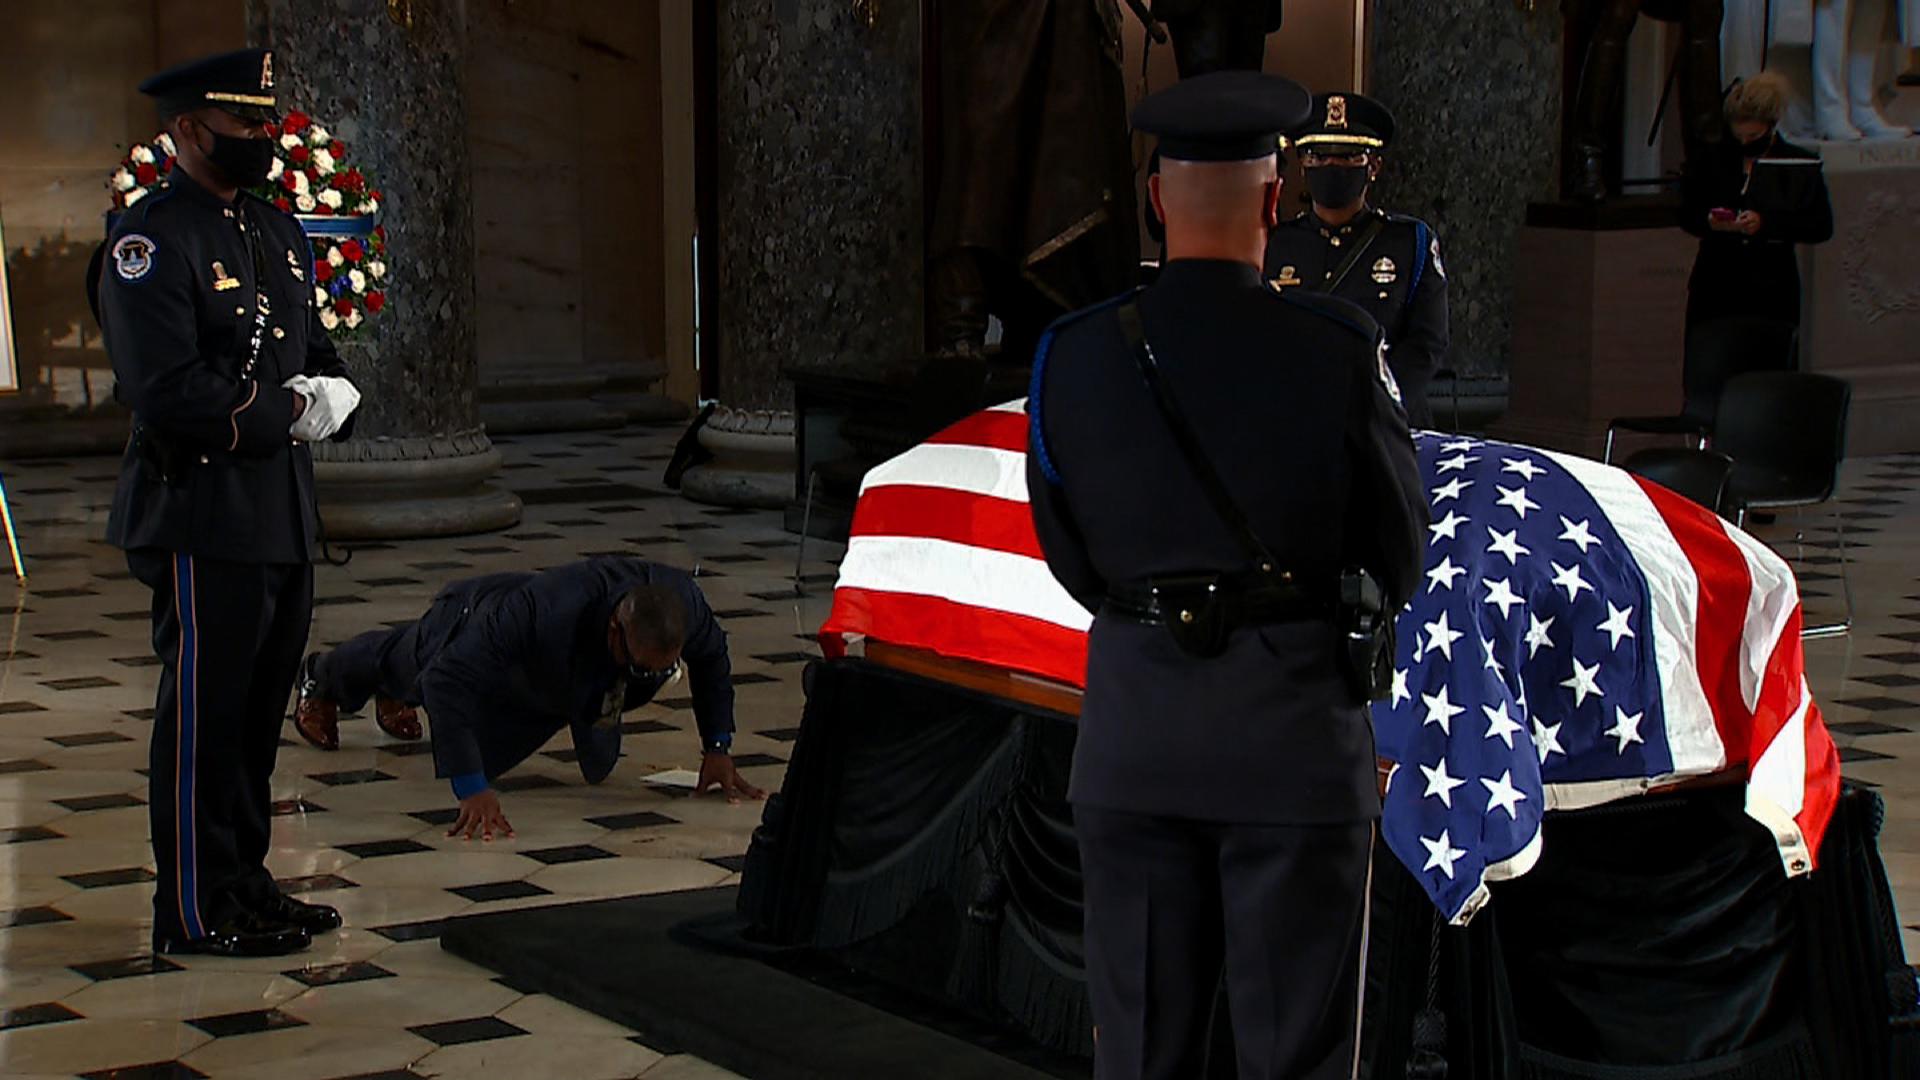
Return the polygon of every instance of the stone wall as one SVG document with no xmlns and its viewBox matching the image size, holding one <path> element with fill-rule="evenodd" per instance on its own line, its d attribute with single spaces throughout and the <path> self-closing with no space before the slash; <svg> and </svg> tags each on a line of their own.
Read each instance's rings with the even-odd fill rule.
<svg viewBox="0 0 1920 1080">
<path fill-rule="evenodd" d="M 917 356 L 922 346 L 923 189 L 921 164 L 920 17 L 916 3 L 878 0 L 871 27 L 850 0 L 718 0 L 718 297 L 720 396 L 729 406 L 787 408 L 792 392 L 779 373 L 790 366 L 863 370 Z"/>
<path fill-rule="evenodd" d="M 1426 219 L 1439 235 L 1449 286 L 1453 343 L 1452 366 L 1467 376 L 1504 376 L 1510 355 L 1515 237 L 1530 201 L 1554 198 L 1557 192 L 1559 119 L 1561 102 L 1561 18 L 1558 4 L 1539 2 L 1530 13 L 1505 0 L 1465 4 L 1412 0 L 1376 0 L 1373 19 L 1373 49 L 1368 92 L 1394 110 L 1399 130 L 1378 190 L 1379 204 Z"/>
</svg>

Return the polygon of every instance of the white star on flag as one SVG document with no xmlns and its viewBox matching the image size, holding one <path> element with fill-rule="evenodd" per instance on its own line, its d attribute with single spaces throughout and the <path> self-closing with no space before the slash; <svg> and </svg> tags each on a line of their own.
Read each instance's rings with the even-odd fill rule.
<svg viewBox="0 0 1920 1080">
<path fill-rule="evenodd" d="M 1583 520 L 1576 524 L 1563 515 L 1558 518 L 1564 528 L 1558 539 L 1576 544 L 1584 555 L 1590 545 L 1597 545 L 1601 542 L 1591 534 L 1589 521 Z"/>
<path fill-rule="evenodd" d="M 1445 556 L 1442 562 L 1426 573 L 1429 583 L 1427 590 L 1429 594 L 1441 586 L 1451 590 L 1455 578 L 1467 572 L 1465 568 L 1454 566 L 1451 562 L 1450 556 Z"/>
<path fill-rule="evenodd" d="M 1452 718 L 1465 712 L 1465 707 L 1452 705 L 1449 701 L 1447 687 L 1443 685 L 1436 695 L 1421 694 L 1421 698 L 1428 711 L 1422 726 L 1436 723 L 1442 728 L 1443 734 L 1450 735 L 1450 723 Z"/>
<path fill-rule="evenodd" d="M 1538 504 L 1529 499 L 1524 486 L 1514 489 L 1508 489 L 1497 484 L 1495 489 L 1501 493 L 1496 503 L 1513 509 L 1520 518 L 1524 520 L 1528 510 L 1542 508 Z"/>
<path fill-rule="evenodd" d="M 1636 636 L 1628 623 L 1633 610 L 1630 606 L 1623 610 L 1615 607 L 1610 600 L 1607 605 L 1609 616 L 1607 620 L 1597 626 L 1597 630 L 1609 633 L 1611 640 L 1611 647 L 1616 649 L 1623 638 L 1631 638 Z"/>
<path fill-rule="evenodd" d="M 1533 722 L 1532 738 L 1539 758 L 1540 764 L 1544 765 L 1551 754 L 1558 753 L 1566 757 L 1566 752 L 1558 740 L 1558 734 L 1563 724 L 1543 725 L 1537 718 Z"/>
<path fill-rule="evenodd" d="M 1480 643 L 1484 654 L 1483 669 L 1495 672 L 1496 676 L 1504 677 L 1504 666 L 1499 662 L 1494 648 L 1495 642 L 1488 638 L 1481 638 Z"/>
<path fill-rule="evenodd" d="M 1479 461 L 1477 457 L 1469 457 L 1462 452 L 1454 457 L 1436 460 L 1436 467 L 1438 472 L 1455 471 L 1464 471 L 1467 465 Z"/>
<path fill-rule="evenodd" d="M 1454 863 L 1467 853 L 1462 849 L 1451 847 L 1449 830 L 1443 830 L 1437 839 L 1420 838 L 1430 855 L 1423 867 L 1423 871 L 1439 868 L 1451 880 L 1454 876 Z"/>
<path fill-rule="evenodd" d="M 1525 641 L 1529 648 L 1528 658 L 1532 660 L 1541 647 L 1554 648 L 1549 632 L 1555 620 L 1551 617 L 1542 621 L 1529 612 L 1529 628 L 1525 636 Z"/>
<path fill-rule="evenodd" d="M 1457 477 L 1444 485 L 1434 490 L 1432 502 L 1435 506 L 1448 499 L 1457 499 L 1466 488 L 1472 486 L 1473 481 L 1465 481 Z"/>
<path fill-rule="evenodd" d="M 1457 515 L 1450 509 L 1444 519 L 1431 523 L 1428 527 L 1432 537 L 1429 544 L 1437 543 L 1441 537 L 1451 540 L 1457 539 L 1457 529 L 1459 525 L 1466 523 L 1471 519 Z"/>
<path fill-rule="evenodd" d="M 1524 730 L 1522 726 L 1509 716 L 1506 702 L 1501 702 L 1497 707 L 1481 706 L 1488 720 L 1488 727 L 1484 738 L 1500 738 L 1509 750 L 1514 746 L 1513 735 Z"/>
<path fill-rule="evenodd" d="M 1584 589 L 1592 592 L 1593 586 L 1582 579 L 1578 563 L 1563 568 L 1556 562 L 1549 563 L 1555 572 L 1552 581 L 1553 585 L 1567 589 L 1569 602 L 1575 600 L 1579 591 Z"/>
<path fill-rule="evenodd" d="M 1512 591 L 1510 579 L 1497 579 L 1483 582 L 1489 592 L 1483 602 L 1498 606 L 1503 618 L 1510 617 L 1512 607 L 1523 603 L 1523 599 Z"/>
<path fill-rule="evenodd" d="M 1452 660 L 1451 647 L 1453 642 L 1464 636 L 1463 632 L 1450 629 L 1448 612 L 1443 609 L 1438 620 L 1424 624 L 1423 628 L 1429 636 L 1427 646 L 1429 650 L 1437 649 L 1450 661 Z"/>
<path fill-rule="evenodd" d="M 1521 475 L 1526 481 L 1530 482 L 1538 475 L 1543 474 L 1548 471 L 1529 459 L 1512 459 L 1502 457 L 1502 472 L 1509 472 Z"/>
<path fill-rule="evenodd" d="M 1472 440 L 1454 440 L 1442 444 L 1440 448 L 1443 452 L 1457 452 L 1472 449 L 1475 444 Z"/>
<path fill-rule="evenodd" d="M 1495 809 L 1503 809 L 1508 813 L 1510 820 L 1517 820 L 1517 804 L 1528 799 L 1524 793 L 1514 787 L 1511 781 L 1511 770 L 1506 770 L 1497 782 L 1483 778 L 1479 781 L 1487 788 L 1489 795 L 1487 813 L 1492 814 Z"/>
<path fill-rule="evenodd" d="M 1531 554 L 1530 550 L 1517 542 L 1517 529 L 1503 534 L 1489 526 L 1487 530 L 1491 541 L 1488 552 L 1503 555 L 1508 558 L 1510 565 L 1516 565 L 1519 557 Z"/>
<path fill-rule="evenodd" d="M 1452 808 L 1451 796 L 1454 789 L 1465 784 L 1464 780 L 1454 778 L 1448 775 L 1446 760 L 1443 756 L 1434 769 L 1421 764 L 1420 768 L 1427 781 L 1427 786 L 1423 797 L 1438 797 L 1445 807 Z"/>
<path fill-rule="evenodd" d="M 1572 690 L 1575 697 L 1575 708 L 1581 707 L 1588 696 L 1604 697 L 1605 693 L 1596 682 L 1601 665 L 1596 663 L 1590 667 L 1582 665 L 1576 657 L 1573 661 L 1573 675 L 1558 685 Z"/>
<path fill-rule="evenodd" d="M 1616 723 L 1602 734 L 1620 740 L 1616 751 L 1617 755 L 1623 754 L 1627 746 L 1632 743 L 1645 743 L 1638 729 L 1644 717 L 1644 712 L 1630 715 L 1621 707 L 1616 706 Z"/>
<path fill-rule="evenodd" d="M 1408 686 L 1408 672 L 1403 669 L 1398 669 L 1394 672 L 1392 684 L 1390 708 L 1396 708 L 1404 700 L 1409 701 L 1413 698 Z"/>
</svg>

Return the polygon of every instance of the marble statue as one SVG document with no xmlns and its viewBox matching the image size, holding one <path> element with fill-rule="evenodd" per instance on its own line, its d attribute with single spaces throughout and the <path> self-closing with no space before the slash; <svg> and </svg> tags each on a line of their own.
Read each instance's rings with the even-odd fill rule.
<svg viewBox="0 0 1920 1080">
<path fill-rule="evenodd" d="M 1746 77 L 1780 59 L 1786 50 L 1808 48 L 1811 68 L 1810 100 L 1796 101 L 1784 126 L 1794 136 L 1833 141 L 1905 138 L 1915 133 L 1884 118 L 1876 98 L 1882 82 L 1876 69 L 1882 50 L 1897 41 L 1908 47 L 1920 46 L 1920 0 L 1728 0 L 1724 33 L 1726 69 L 1731 76 Z"/>
</svg>

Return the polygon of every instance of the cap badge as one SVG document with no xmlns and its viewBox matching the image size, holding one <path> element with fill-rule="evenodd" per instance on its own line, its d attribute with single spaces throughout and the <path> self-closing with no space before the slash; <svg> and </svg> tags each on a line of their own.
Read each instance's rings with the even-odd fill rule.
<svg viewBox="0 0 1920 1080">
<path fill-rule="evenodd" d="M 263 90 L 269 90 L 274 88 L 272 64 L 272 55 L 270 51 L 263 54 L 259 88 Z"/>
<path fill-rule="evenodd" d="M 1341 95 L 1331 95 L 1327 102 L 1325 123 L 1328 128 L 1343 129 L 1348 126 L 1347 113 L 1347 99 Z"/>
</svg>

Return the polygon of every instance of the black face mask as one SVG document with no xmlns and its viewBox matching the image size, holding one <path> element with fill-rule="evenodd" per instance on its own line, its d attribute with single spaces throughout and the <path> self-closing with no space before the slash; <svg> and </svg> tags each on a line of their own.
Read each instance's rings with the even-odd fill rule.
<svg viewBox="0 0 1920 1080">
<path fill-rule="evenodd" d="M 1759 158 L 1771 147 L 1774 136 L 1770 133 L 1753 141 L 1744 141 L 1740 143 L 1741 153 L 1748 158 Z"/>
<path fill-rule="evenodd" d="M 265 182 L 273 159 L 273 142 L 267 138 L 247 138 L 226 135 L 209 130 L 213 138 L 212 150 L 206 152 L 208 160 L 220 170 L 228 182 L 239 188 L 256 188 Z"/>
<path fill-rule="evenodd" d="M 1304 170 L 1306 183 L 1313 202 L 1318 206 L 1333 209 L 1341 209 L 1353 205 L 1363 197 L 1370 182 L 1369 166 L 1338 166 L 1326 165 Z"/>
</svg>

